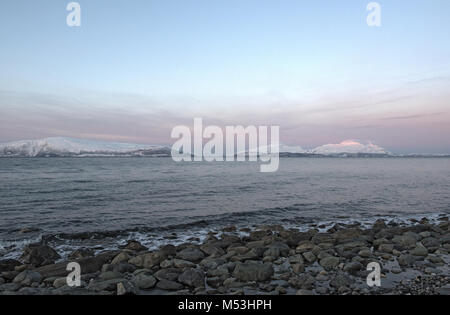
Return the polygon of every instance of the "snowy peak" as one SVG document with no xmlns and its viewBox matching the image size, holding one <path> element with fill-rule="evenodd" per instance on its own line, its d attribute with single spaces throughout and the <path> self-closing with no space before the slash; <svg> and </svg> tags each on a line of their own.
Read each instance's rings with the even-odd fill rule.
<svg viewBox="0 0 450 315">
<path fill-rule="evenodd" d="M 48 156 L 66 156 L 89 155 L 122 155 L 129 153 L 140 151 L 161 150 L 165 148 L 164 146 L 135 144 L 130 143 L 108 142 L 80 139 L 61 137 L 54 137 L 35 140 L 24 140 L 0 144 L 0 156 L 23 156 L 27 157 Z"/>
<path fill-rule="evenodd" d="M 311 153 L 316 154 L 326 155 L 341 154 L 384 154 L 382 155 L 390 154 L 390 152 L 381 147 L 376 145 L 369 141 L 364 143 L 359 142 L 354 140 L 345 140 L 338 144 L 329 144 L 323 145 L 311 150 Z"/>
</svg>

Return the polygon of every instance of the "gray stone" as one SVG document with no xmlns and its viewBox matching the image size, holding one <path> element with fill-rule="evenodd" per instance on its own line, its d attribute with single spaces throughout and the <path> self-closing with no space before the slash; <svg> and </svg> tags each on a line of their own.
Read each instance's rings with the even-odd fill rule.
<svg viewBox="0 0 450 315">
<path fill-rule="evenodd" d="M 179 290 L 183 288 L 183 285 L 177 282 L 163 279 L 159 281 L 158 282 L 156 286 L 156 287 L 163 290 Z"/>
<path fill-rule="evenodd" d="M 155 277 L 153 277 L 150 273 L 146 272 L 140 272 L 142 273 L 138 273 L 134 278 L 134 282 L 138 288 L 143 289 L 149 289 L 154 287 L 157 281 Z"/>
<path fill-rule="evenodd" d="M 203 252 L 200 250 L 196 248 L 190 247 L 184 249 L 177 254 L 177 257 L 182 258 L 180 259 L 186 260 L 192 262 L 198 262 L 202 260 L 205 256 Z"/>
<path fill-rule="evenodd" d="M 117 295 L 136 295 L 139 293 L 137 288 L 136 288 L 132 282 L 125 280 L 124 281 L 117 283 Z"/>
<path fill-rule="evenodd" d="M 272 276 L 274 272 L 273 265 L 270 263 L 261 263 L 254 261 L 248 261 L 244 263 L 237 263 L 233 273 L 234 277 L 242 281 L 264 281 L 269 280 Z"/>
<path fill-rule="evenodd" d="M 205 277 L 203 271 L 202 271 L 198 269 L 191 269 L 193 268 L 185 270 L 183 273 L 180 274 L 178 278 L 178 282 L 182 283 L 188 286 L 196 288 L 205 286 Z"/>
<path fill-rule="evenodd" d="M 25 247 L 22 255 L 20 258 L 22 262 L 26 264 L 30 264 L 38 267 L 40 266 L 52 264 L 58 259 L 60 258 L 59 254 L 55 250 L 48 246 L 40 243 L 30 244 Z"/>
<path fill-rule="evenodd" d="M 320 261 L 320 265 L 326 269 L 330 269 L 338 266 L 340 262 L 340 260 L 338 257 L 328 256 L 330 257 L 326 257 Z"/>
<path fill-rule="evenodd" d="M 33 283 L 40 283 L 43 279 L 41 275 L 37 272 L 28 270 L 25 270 L 16 276 L 13 281 L 15 283 L 19 283 L 25 286 L 29 286 Z"/>
</svg>

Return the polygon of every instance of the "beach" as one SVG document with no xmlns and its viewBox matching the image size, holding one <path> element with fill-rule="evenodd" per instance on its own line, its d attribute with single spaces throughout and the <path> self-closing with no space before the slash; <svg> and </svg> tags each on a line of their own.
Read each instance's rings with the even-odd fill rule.
<svg viewBox="0 0 450 315">
<path fill-rule="evenodd" d="M 378 219 L 369 228 L 356 221 L 350 224 L 341 223 L 302 230 L 280 225 L 265 225 L 254 228 L 239 228 L 231 226 L 209 232 L 203 240 L 193 238 L 182 243 L 171 244 L 169 240 L 158 248 L 150 250 L 134 239 L 129 241 L 118 249 L 98 251 L 80 248 L 63 258 L 44 241 L 26 246 L 20 259 L 0 259 L 0 294 L 43 295 L 162 295 L 170 294 L 187 295 L 386 295 L 394 294 L 429 295 L 450 295 L 450 230 L 449 215 L 442 214 L 436 220 L 430 221 L 425 217 L 419 220 L 414 219 L 401 223 L 391 220 Z M 69 286 L 66 278 L 70 271 L 65 269 L 70 262 L 77 262 L 81 268 L 81 286 Z M 375 270 L 367 270 L 370 263 L 377 263 L 380 267 L 380 285 L 369 286 L 367 278 Z"/>
</svg>

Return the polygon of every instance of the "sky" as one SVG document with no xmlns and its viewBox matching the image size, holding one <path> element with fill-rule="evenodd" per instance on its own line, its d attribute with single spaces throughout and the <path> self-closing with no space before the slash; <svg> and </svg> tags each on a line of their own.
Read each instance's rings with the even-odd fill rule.
<svg viewBox="0 0 450 315">
<path fill-rule="evenodd" d="M 450 153 L 450 0 L 377 1 L 381 6 L 381 27 L 369 27 L 366 21 L 368 0 L 315 0 L 129 0 L 79 0 L 81 11 L 81 27 L 69 27 L 66 23 L 68 0 L 16 0 L 0 2 L 0 142 L 58 136 L 141 143 L 164 144 L 171 143 L 170 132 L 177 125 L 192 126 L 194 117 L 202 117 L 205 125 L 279 125 L 281 142 L 311 148 L 348 139 L 367 140 L 396 153 Z"/>
</svg>

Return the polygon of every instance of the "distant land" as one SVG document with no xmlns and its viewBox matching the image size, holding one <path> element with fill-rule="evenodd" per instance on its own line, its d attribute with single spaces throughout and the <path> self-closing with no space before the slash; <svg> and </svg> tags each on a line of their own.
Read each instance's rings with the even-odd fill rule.
<svg viewBox="0 0 450 315">
<path fill-rule="evenodd" d="M 2 143 L 0 143 L 0 157 L 113 157 L 171 157 L 171 147 L 168 145 L 150 145 L 130 143 L 112 142 L 62 137 L 52 137 L 43 139 L 31 140 L 24 140 Z M 394 154 L 383 148 L 368 141 L 362 142 L 351 140 L 347 140 L 337 144 L 326 144 L 310 150 L 306 150 L 298 146 L 292 146 L 280 145 L 279 151 L 281 157 L 362 157 L 366 158 L 377 157 L 450 157 L 450 154 Z"/>
</svg>

